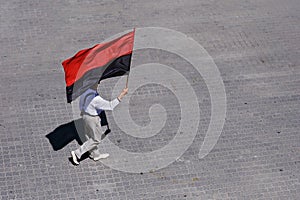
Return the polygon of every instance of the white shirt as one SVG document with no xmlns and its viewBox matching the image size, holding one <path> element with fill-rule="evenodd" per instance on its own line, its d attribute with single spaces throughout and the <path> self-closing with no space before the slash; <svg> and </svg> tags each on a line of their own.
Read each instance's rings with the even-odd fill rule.
<svg viewBox="0 0 300 200">
<path fill-rule="evenodd" d="M 108 101 L 99 96 L 96 90 L 90 89 L 89 89 L 83 93 L 80 97 L 79 107 L 81 111 L 83 111 L 89 114 L 90 115 L 97 116 L 103 110 L 112 110 L 118 105 L 120 101 L 117 98 L 111 101 Z"/>
</svg>

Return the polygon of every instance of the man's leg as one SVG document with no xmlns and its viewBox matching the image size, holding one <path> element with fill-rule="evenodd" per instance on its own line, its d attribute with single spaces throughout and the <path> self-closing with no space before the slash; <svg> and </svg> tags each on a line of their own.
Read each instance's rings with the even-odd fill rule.
<svg viewBox="0 0 300 200">
<path fill-rule="evenodd" d="M 92 160 L 94 157 L 98 157 L 100 154 L 98 147 L 95 148 L 89 151 L 89 156 Z M 88 140 L 90 138 L 86 133 L 84 134 L 85 140 L 84 142 Z"/>
<path fill-rule="evenodd" d="M 99 150 L 98 145 L 96 145 L 98 146 L 89 151 L 90 152 L 90 156 L 89 157 L 95 161 L 97 161 L 101 159 L 107 158 L 110 155 L 106 153 L 102 154 L 101 154 Z M 101 123 L 97 123 L 96 127 L 95 132 L 97 135 L 97 136 L 101 138 L 101 137 L 104 132 L 105 132 L 103 128 L 100 124 Z M 103 139 L 99 139 L 101 140 Z"/>
<path fill-rule="evenodd" d="M 88 137 L 88 140 L 83 143 L 79 148 L 74 151 L 76 156 L 79 158 L 85 153 L 88 151 L 90 151 L 97 147 L 101 140 L 101 134 L 99 134 L 99 127 L 100 125 L 98 116 L 94 117 L 86 115 L 83 115 L 83 119 L 85 132 Z M 101 133 L 101 130 L 100 131 Z"/>
</svg>

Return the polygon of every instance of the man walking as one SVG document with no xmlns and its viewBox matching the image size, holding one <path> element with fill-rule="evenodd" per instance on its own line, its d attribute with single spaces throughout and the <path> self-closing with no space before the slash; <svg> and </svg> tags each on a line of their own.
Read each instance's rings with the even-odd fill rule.
<svg viewBox="0 0 300 200">
<path fill-rule="evenodd" d="M 103 110 L 112 110 L 120 103 L 122 98 L 128 93 L 128 88 L 124 88 L 118 97 L 111 101 L 108 101 L 99 96 L 97 92 L 98 84 L 95 84 L 92 88 L 88 90 L 80 96 L 80 100 L 79 104 L 82 116 L 85 134 L 87 140 L 76 150 L 71 152 L 72 159 L 74 164 L 79 165 L 78 159 L 80 159 L 83 154 L 89 151 L 90 153 L 90 157 L 95 161 L 106 158 L 110 155 L 108 154 L 100 154 L 97 147 L 101 140 L 101 136 L 104 131 L 101 126 L 98 114 Z"/>
</svg>

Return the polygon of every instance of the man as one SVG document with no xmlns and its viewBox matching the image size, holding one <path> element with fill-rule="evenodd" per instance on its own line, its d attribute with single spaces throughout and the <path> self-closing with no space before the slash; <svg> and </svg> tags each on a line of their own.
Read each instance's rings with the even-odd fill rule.
<svg viewBox="0 0 300 200">
<path fill-rule="evenodd" d="M 120 103 L 122 98 L 128 93 L 128 88 L 124 88 L 118 97 L 111 101 L 108 101 L 99 96 L 97 92 L 98 84 L 95 84 L 92 88 L 87 90 L 86 92 L 81 95 L 79 105 L 82 112 L 82 116 L 85 134 L 87 139 L 79 148 L 74 151 L 71 151 L 72 161 L 73 159 L 74 164 L 79 165 L 78 159 L 80 159 L 83 154 L 89 151 L 90 153 L 90 157 L 95 161 L 106 158 L 110 155 L 108 154 L 100 154 L 97 147 L 101 140 L 101 136 L 104 131 L 103 131 L 100 123 L 100 119 L 98 115 L 102 110 L 112 110 Z"/>
</svg>

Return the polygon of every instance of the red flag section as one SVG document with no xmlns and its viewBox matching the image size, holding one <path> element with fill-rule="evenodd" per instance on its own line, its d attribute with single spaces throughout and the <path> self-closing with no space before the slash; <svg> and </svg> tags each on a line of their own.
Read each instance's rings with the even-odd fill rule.
<svg viewBox="0 0 300 200">
<path fill-rule="evenodd" d="M 64 68 L 67 94 L 67 99 L 68 103 L 69 103 L 76 98 L 93 85 L 101 80 L 108 78 L 117 76 L 121 76 L 129 72 L 130 68 L 131 59 L 133 48 L 135 30 L 126 34 L 120 37 L 109 42 L 98 44 L 91 48 L 81 50 L 72 57 L 62 62 Z"/>
</svg>

